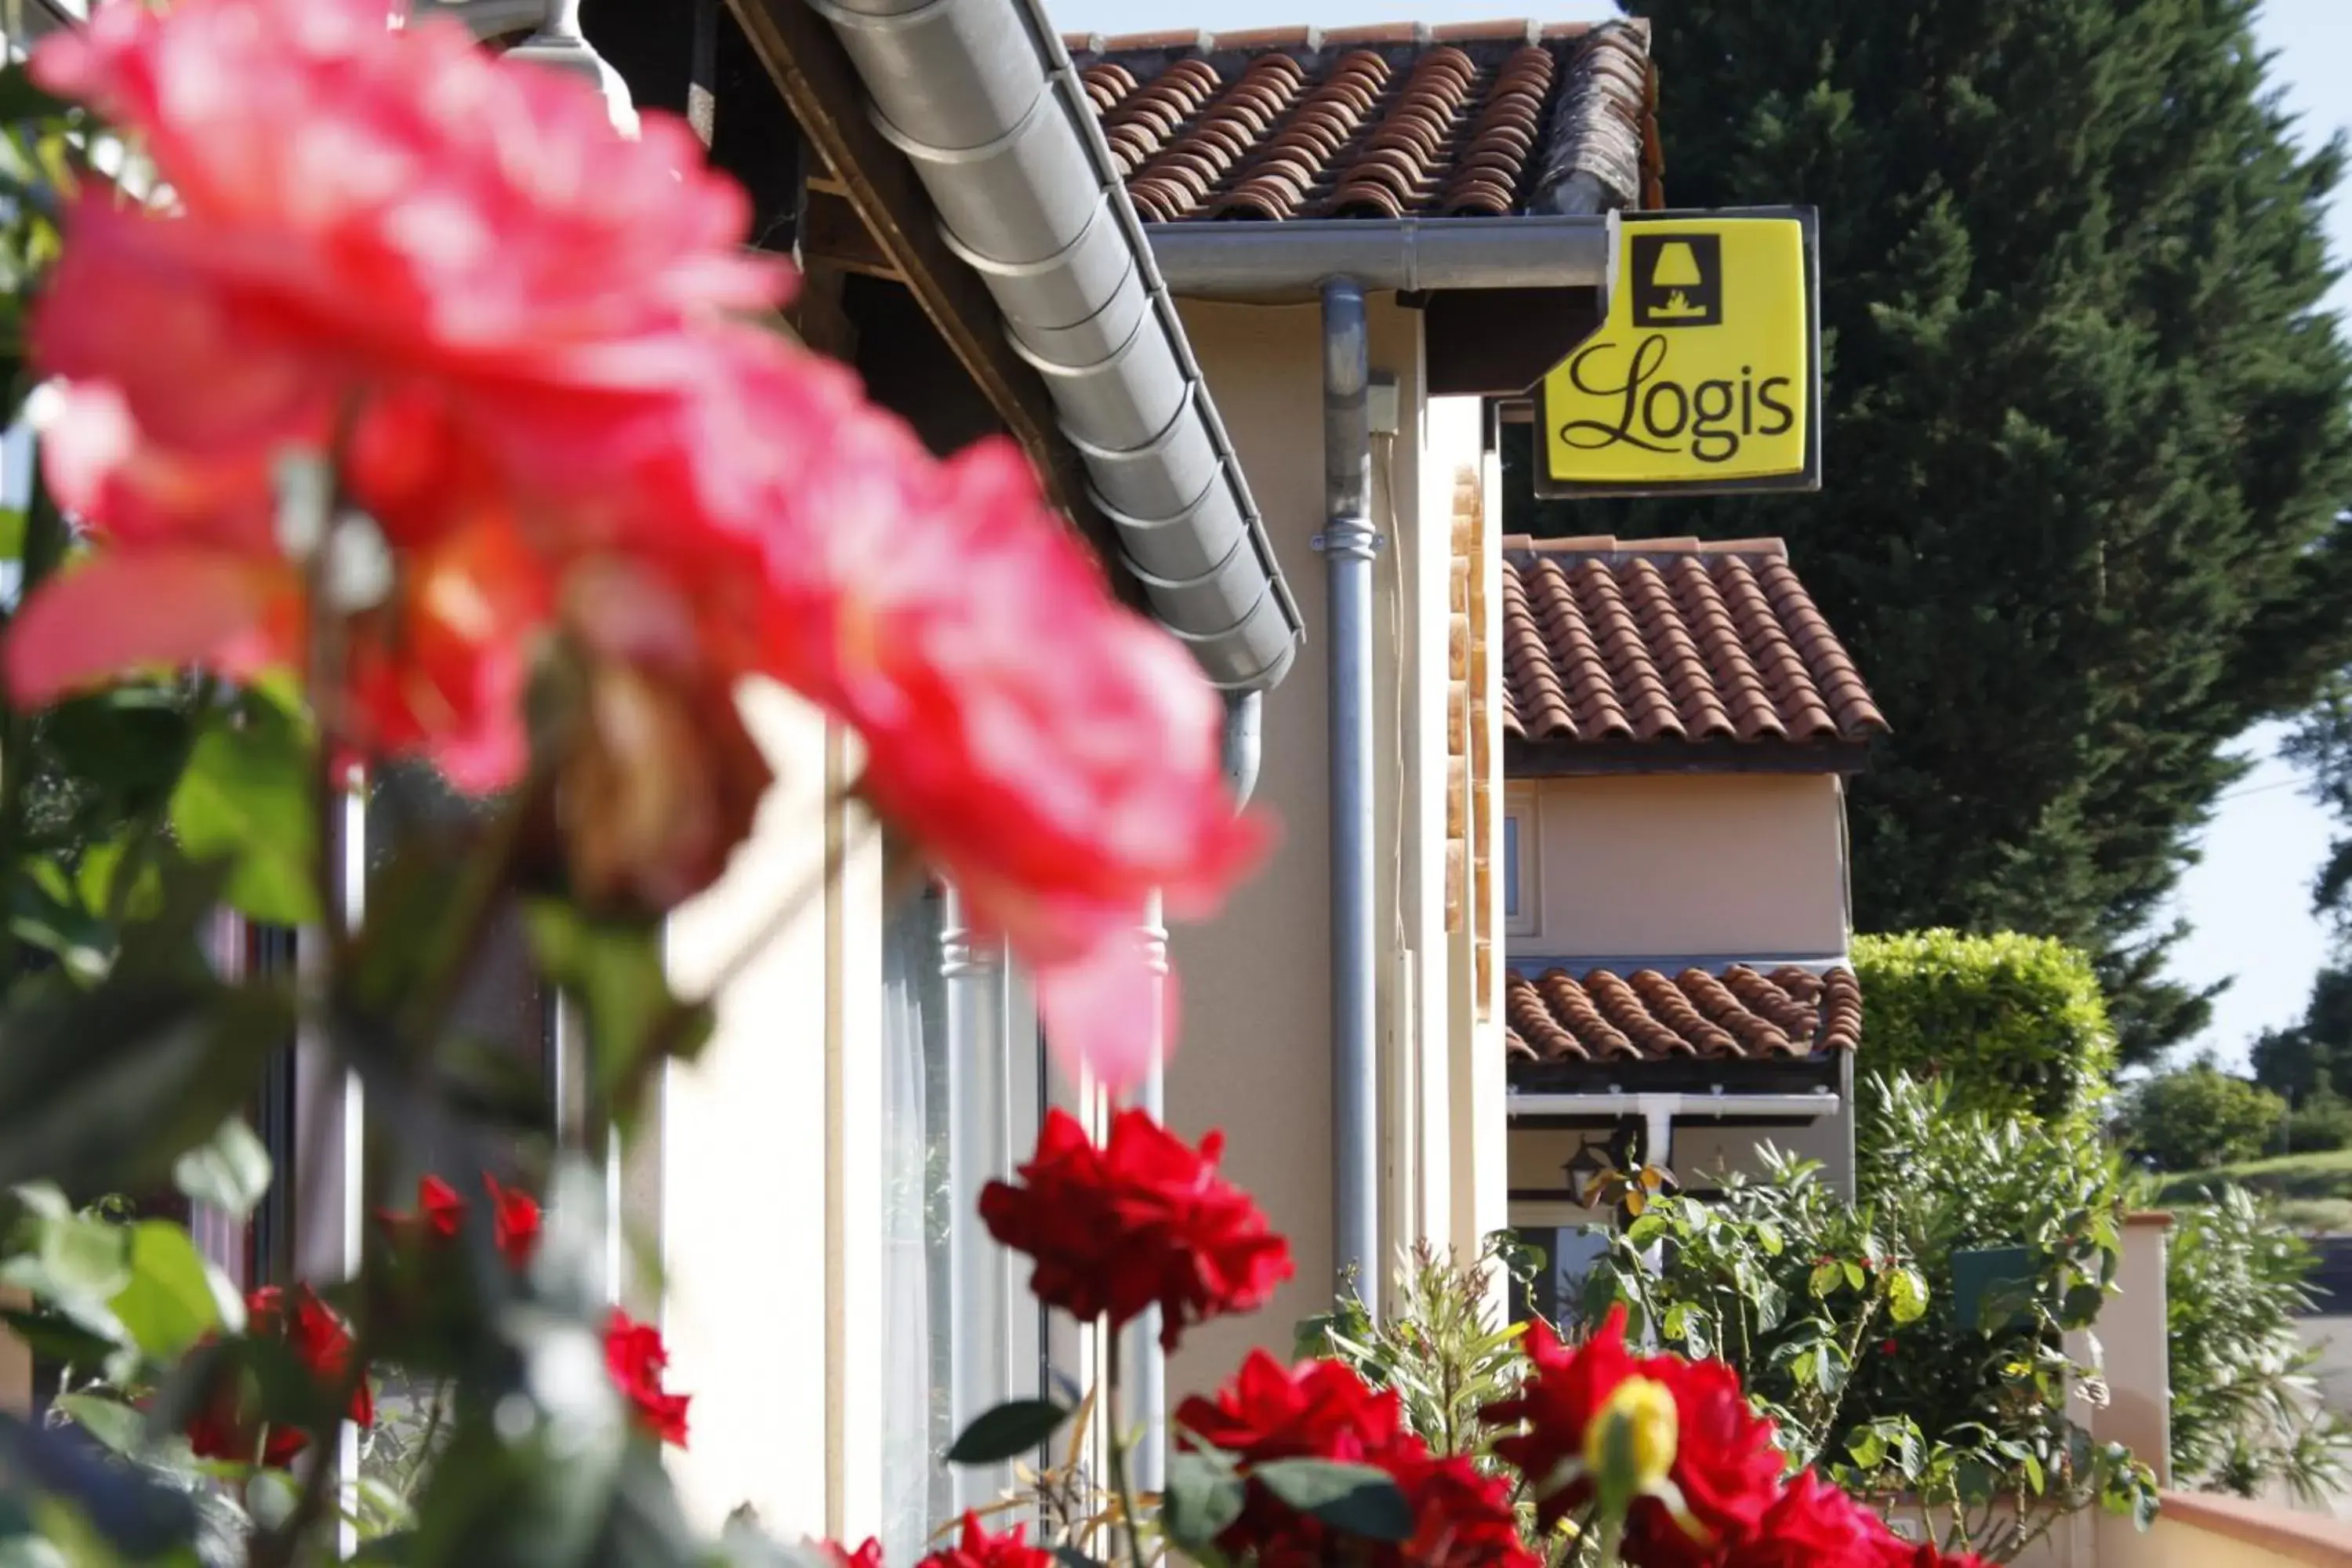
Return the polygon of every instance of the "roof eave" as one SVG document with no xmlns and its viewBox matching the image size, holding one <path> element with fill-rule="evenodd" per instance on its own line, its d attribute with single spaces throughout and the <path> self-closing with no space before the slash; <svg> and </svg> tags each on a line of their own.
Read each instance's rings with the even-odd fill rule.
<svg viewBox="0 0 2352 1568">
<path fill-rule="evenodd" d="M 1066 51 L 1036 0 L 816 0 L 871 100 L 875 123 L 908 160 L 937 208 L 941 232 L 992 297 L 1018 354 L 1044 377 L 1060 426 L 1085 463 L 1095 504 L 1115 528 L 1126 568 L 1143 585 L 1155 615 L 1192 650 L 1209 680 L 1229 690 L 1265 690 L 1283 679 L 1303 638 L 1304 623 L 1115 163 Z"/>
<path fill-rule="evenodd" d="M 1866 770 L 1873 733 L 1808 741 L 1755 740 L 1534 740 L 1506 737 L 1503 771 L 1507 779 L 1648 774 L 1746 773 L 1855 775 Z"/>
</svg>

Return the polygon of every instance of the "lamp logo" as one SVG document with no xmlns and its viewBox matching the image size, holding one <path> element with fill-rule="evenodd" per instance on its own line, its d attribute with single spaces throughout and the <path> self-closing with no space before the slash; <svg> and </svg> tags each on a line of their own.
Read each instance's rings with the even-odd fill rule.
<svg viewBox="0 0 2352 1568">
<path fill-rule="evenodd" d="M 1717 326 L 1722 323 L 1722 237 L 1715 233 L 1670 236 L 1635 231 L 1630 237 L 1633 318 L 1635 326 L 1672 328 Z"/>
<path fill-rule="evenodd" d="M 1810 488 L 1817 478 L 1815 334 L 1808 260 L 1809 223 L 1798 216 L 1628 221 L 1621 227 L 1618 282 L 1601 327 L 1544 380 L 1541 400 L 1545 479 L 1559 490 Z"/>
</svg>

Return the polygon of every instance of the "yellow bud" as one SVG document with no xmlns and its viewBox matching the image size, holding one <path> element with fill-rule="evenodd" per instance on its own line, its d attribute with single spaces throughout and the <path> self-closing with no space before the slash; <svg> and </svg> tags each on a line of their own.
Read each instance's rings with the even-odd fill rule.
<svg viewBox="0 0 2352 1568">
<path fill-rule="evenodd" d="M 1629 1377 L 1616 1387 L 1597 1412 L 1584 1436 L 1585 1464 L 1603 1497 L 1626 1500 L 1656 1491 L 1668 1478 L 1677 1448 L 1678 1417 L 1671 1392 L 1662 1384 L 1643 1377 Z"/>
</svg>

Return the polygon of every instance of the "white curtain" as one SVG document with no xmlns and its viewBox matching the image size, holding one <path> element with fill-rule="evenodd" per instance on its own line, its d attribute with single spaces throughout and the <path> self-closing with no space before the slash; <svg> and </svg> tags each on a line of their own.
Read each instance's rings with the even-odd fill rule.
<svg viewBox="0 0 2352 1568">
<path fill-rule="evenodd" d="M 940 1362 L 948 1353 L 948 1321 L 941 1308 L 947 1273 L 937 1259 L 944 1225 L 947 1121 L 943 1114 L 946 1016 L 940 963 L 941 904 L 937 893 L 926 891 L 893 910 L 886 934 L 884 958 L 885 1011 L 882 1158 L 884 1363 L 882 1542 L 889 1563 L 910 1563 L 924 1556 L 929 1531 L 946 1517 L 950 1497 L 943 1460 L 948 1434 Z"/>
</svg>

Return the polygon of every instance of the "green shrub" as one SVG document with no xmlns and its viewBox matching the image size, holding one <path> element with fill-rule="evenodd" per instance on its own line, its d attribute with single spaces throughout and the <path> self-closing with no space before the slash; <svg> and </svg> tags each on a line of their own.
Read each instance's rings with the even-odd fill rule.
<svg viewBox="0 0 2352 1568">
<path fill-rule="evenodd" d="M 2309 1248 L 2242 1188 L 2225 1185 L 2201 1204 L 2177 1208 L 2166 1269 L 2170 1360 L 2172 1459 L 2179 1485 L 2253 1496 L 2276 1481 L 2308 1501 L 2323 1500 L 2341 1489 L 2352 1447 L 2352 1430 L 2321 1405 L 2310 1369 L 2317 1353 L 2303 1345 L 2293 1321 L 2311 1303 L 2306 1282 L 2314 1262 Z"/>
<path fill-rule="evenodd" d="M 2209 1058 L 2187 1068 L 2151 1078 L 2133 1087 L 2119 1129 L 2128 1150 L 2167 1172 L 2194 1171 L 2256 1157 L 2275 1142 L 2288 1112 L 2284 1100 L 2248 1079 L 2225 1074 Z"/>
<path fill-rule="evenodd" d="M 2105 1100 L 2116 1058 L 2115 1038 L 2090 957 L 2059 942 L 2010 933 L 1979 936 L 1936 930 L 1855 938 L 1852 960 L 1864 997 L 1868 1058 L 1874 1072 L 1939 1080 L 1949 1088 L 1953 1109 L 2032 1113 L 2052 1121 L 2085 1115 Z"/>
<path fill-rule="evenodd" d="M 2330 1152 L 2352 1147 L 2352 1103 L 2329 1089 L 2313 1092 L 2289 1112 L 2285 1146 L 2290 1153 Z"/>
<path fill-rule="evenodd" d="M 2066 1356 L 2067 1331 L 2090 1326 L 2113 1287 L 2121 1258 L 2124 1168 L 2091 1117 L 2039 1121 L 1956 1106 L 1950 1083 L 1878 1082 L 1858 1125 L 1857 1205 L 1849 1205 L 1819 1181 L 1812 1166 L 1767 1152 L 1761 1180 L 1729 1179 L 1720 1197 L 1661 1199 L 1618 1235 L 1590 1279 L 1585 1320 L 1621 1301 L 1671 1350 L 1719 1356 L 1739 1369 L 1751 1398 L 1776 1420 L 1785 1447 L 1860 1496 L 1910 1492 L 1968 1521 L 1968 1542 L 1990 1562 L 2011 1561 L 2067 1514 L 2093 1507 L 2143 1513 L 2154 1501 L 2154 1477 L 2138 1457 L 2091 1440 L 2068 1392 L 2096 1374 Z M 1955 1256 L 1990 1248 L 2019 1248 L 2018 1268 L 1982 1293 L 1978 1315 L 1963 1320 Z M 2022 1514 L 2007 1510 L 2005 1499 L 2030 1499 Z"/>
</svg>

